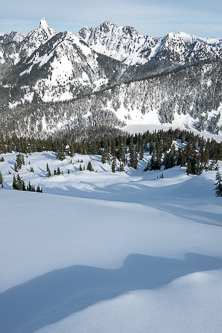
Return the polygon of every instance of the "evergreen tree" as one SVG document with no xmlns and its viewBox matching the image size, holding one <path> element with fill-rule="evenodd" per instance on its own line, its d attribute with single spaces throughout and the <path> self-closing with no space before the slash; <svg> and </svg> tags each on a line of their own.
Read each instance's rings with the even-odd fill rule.
<svg viewBox="0 0 222 333">
<path fill-rule="evenodd" d="M 44 193 L 43 192 L 42 188 L 40 188 L 39 183 L 36 190 L 36 192 Z"/>
<path fill-rule="evenodd" d="M 116 165 L 116 160 L 115 156 L 113 156 L 112 163 L 112 167 L 111 168 L 113 173 L 115 173 Z"/>
<path fill-rule="evenodd" d="M 203 166 L 206 170 L 208 169 L 209 157 L 209 148 L 210 147 L 206 146 L 204 151 L 202 155 L 201 156 L 201 162 Z"/>
<path fill-rule="evenodd" d="M 106 152 L 105 147 L 102 152 L 102 156 L 101 161 L 104 165 L 105 164 L 107 160 L 107 150 Z"/>
<path fill-rule="evenodd" d="M 120 160 L 118 161 L 125 162 L 125 157 L 124 148 L 123 141 L 123 137 L 120 137 L 118 143 L 118 145 L 117 158 Z"/>
<path fill-rule="evenodd" d="M 13 177 L 13 182 L 12 187 L 17 190 L 27 191 L 26 190 L 25 184 L 24 182 L 18 173 L 16 178 L 14 174 Z"/>
<path fill-rule="evenodd" d="M 130 142 L 129 146 L 129 150 L 130 156 L 129 166 L 135 169 L 137 169 L 137 165 L 138 163 L 136 150 L 133 143 L 133 138 L 132 136 Z"/>
<path fill-rule="evenodd" d="M 186 157 L 183 149 L 179 148 L 178 152 L 176 156 L 176 164 L 177 166 L 181 165 L 179 166 L 184 167 L 186 163 Z"/>
<path fill-rule="evenodd" d="M 51 177 L 51 171 L 50 171 L 48 163 L 47 163 L 46 167 L 47 173 L 46 172 L 46 177 Z"/>
<path fill-rule="evenodd" d="M 147 165 L 144 169 L 143 171 L 145 172 L 150 170 L 151 168 L 151 164 L 149 160 L 147 164 Z"/>
<path fill-rule="evenodd" d="M 30 180 L 27 186 L 27 191 L 35 192 L 35 186 L 33 185 L 31 185 Z"/>
<path fill-rule="evenodd" d="M 64 149 L 61 147 L 60 148 L 55 154 L 57 159 L 62 160 L 60 161 L 64 160 L 66 156 L 65 153 Z"/>
<path fill-rule="evenodd" d="M 222 197 L 222 177 L 220 172 L 218 171 L 217 170 L 215 181 L 215 188 L 213 190 L 215 191 L 215 195 L 218 197 Z"/>
<path fill-rule="evenodd" d="M 21 190 L 26 191 L 25 183 L 24 182 L 22 178 L 19 174 L 17 174 L 17 178 L 16 179 L 18 190 Z"/>
<path fill-rule="evenodd" d="M 21 169 L 22 165 L 25 165 L 24 156 L 24 155 L 19 153 L 19 154 L 16 155 L 16 159 L 17 169 Z"/>
<path fill-rule="evenodd" d="M 71 144 L 70 147 L 69 151 L 69 155 L 70 157 L 74 157 L 75 153 L 75 148 L 74 144 Z"/>
<path fill-rule="evenodd" d="M 201 165 L 201 158 L 199 154 L 200 153 L 194 152 L 190 159 L 189 159 L 186 171 L 187 175 L 192 174 L 196 175 L 200 175 L 202 173 L 203 169 Z"/>
<path fill-rule="evenodd" d="M 139 159 L 142 160 L 144 155 L 144 147 L 142 144 L 140 151 Z"/>
<path fill-rule="evenodd" d="M 0 184 L 3 189 L 3 181 L 4 179 L 2 174 L 0 170 Z"/>
<path fill-rule="evenodd" d="M 89 161 L 87 165 L 87 170 L 91 171 L 95 171 L 94 170 L 90 161 Z"/>
<path fill-rule="evenodd" d="M 61 171 L 59 167 L 57 169 L 57 175 L 60 175 L 61 173 Z"/>
<path fill-rule="evenodd" d="M 124 169 L 124 165 L 121 161 L 120 164 L 120 172 L 124 172 L 125 170 Z"/>
<path fill-rule="evenodd" d="M 79 171 L 83 171 L 81 164 L 80 163 L 79 170 Z"/>
<path fill-rule="evenodd" d="M 17 189 L 17 184 L 15 174 L 13 176 L 13 181 L 12 185 L 13 189 Z"/>
<path fill-rule="evenodd" d="M 161 166 L 161 162 L 160 158 L 158 158 L 156 154 L 156 150 L 153 150 L 153 154 L 151 158 L 150 165 L 150 170 L 160 170 Z"/>
</svg>

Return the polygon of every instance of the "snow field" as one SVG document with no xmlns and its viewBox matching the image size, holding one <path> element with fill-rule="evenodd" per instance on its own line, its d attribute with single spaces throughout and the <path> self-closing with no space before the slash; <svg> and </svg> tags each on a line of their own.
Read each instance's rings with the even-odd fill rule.
<svg viewBox="0 0 222 333">
<path fill-rule="evenodd" d="M 0 326 L 3 332 L 48 332 L 149 332 L 220 332 L 222 327 L 221 314 L 222 288 L 222 249 L 221 245 L 222 233 L 222 211 L 221 198 L 215 198 L 213 190 L 215 171 L 206 172 L 199 176 L 187 176 L 184 168 L 177 168 L 152 172 L 142 172 L 147 163 L 147 156 L 140 162 L 138 172 L 126 167 L 127 173 L 112 173 L 109 165 L 100 163 L 101 157 L 76 155 L 63 161 L 57 161 L 53 152 L 43 152 L 29 155 L 19 173 L 27 183 L 43 186 L 44 194 L 11 190 L 15 153 L 2 155 L 5 161 L 0 163 L 0 169 L 4 178 L 4 188 L 0 190 L 0 265 L 1 269 L 0 288 Z M 46 178 L 46 162 L 52 172 L 59 166 L 64 175 Z M 95 172 L 78 171 L 79 164 L 86 165 L 90 159 Z M 163 171 L 164 179 L 156 179 Z M 34 169 L 34 173 L 29 172 L 30 164 Z M 67 174 L 68 167 L 71 173 Z"/>
</svg>

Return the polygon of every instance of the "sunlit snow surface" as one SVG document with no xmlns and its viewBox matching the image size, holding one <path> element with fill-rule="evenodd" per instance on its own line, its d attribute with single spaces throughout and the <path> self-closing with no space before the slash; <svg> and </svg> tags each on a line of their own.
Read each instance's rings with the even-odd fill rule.
<svg viewBox="0 0 222 333">
<path fill-rule="evenodd" d="M 4 188 L 0 190 L 0 292 L 0 332 L 30 332 L 52 333 L 63 332 L 101 332 L 159 332 L 221 332 L 222 322 L 221 312 L 222 296 L 222 198 L 215 198 L 213 191 L 216 171 L 206 172 L 199 176 L 187 176 L 184 168 L 147 172 L 142 172 L 147 163 L 147 156 L 139 163 L 138 172 L 126 167 L 126 173 L 112 173 L 109 164 L 101 164 L 99 156 L 82 156 L 77 154 L 72 158 L 68 157 L 63 161 L 56 160 L 54 153 L 46 152 L 25 156 L 25 165 L 19 173 L 28 184 L 29 179 L 32 184 L 43 186 L 43 194 L 10 190 L 16 153 L 2 155 L 6 161 L 0 163 L 0 169 L 4 178 Z M 46 162 L 52 173 L 59 166 L 64 175 L 46 178 Z M 95 172 L 78 171 L 79 165 L 86 166 L 90 159 Z M 30 166 L 34 168 L 34 173 L 30 173 Z M 163 173 L 164 179 L 156 179 Z"/>
</svg>

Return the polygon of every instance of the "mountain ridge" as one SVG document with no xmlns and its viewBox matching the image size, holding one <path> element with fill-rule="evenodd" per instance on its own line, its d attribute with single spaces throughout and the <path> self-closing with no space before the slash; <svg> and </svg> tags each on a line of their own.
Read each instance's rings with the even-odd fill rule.
<svg viewBox="0 0 222 333">
<path fill-rule="evenodd" d="M 204 39 L 184 33 L 170 33 L 163 37 L 142 36 L 131 26 L 119 27 L 108 20 L 96 28 L 82 28 L 78 34 L 74 35 L 70 32 L 58 32 L 49 26 L 45 18 L 40 21 L 39 27 L 20 39 L 16 32 L 7 34 L 8 40 L 3 36 L 0 45 L 0 110 L 2 119 L 0 126 L 2 133 L 9 131 L 19 131 L 23 135 L 37 135 L 45 135 L 55 133 L 61 129 L 83 126 L 104 124 L 122 125 L 134 121 L 143 123 L 155 120 L 159 124 L 172 123 L 180 116 L 183 123 L 182 114 L 189 115 L 189 126 L 202 130 L 207 130 L 217 134 L 222 128 L 222 124 L 220 120 L 221 86 L 221 75 L 222 41 L 218 39 Z M 75 102 L 80 96 L 85 102 L 79 106 L 79 111 Z M 100 90 L 102 95 L 107 94 L 108 98 L 96 99 Z M 56 102 L 60 103 L 60 110 L 50 105 Z M 131 85 L 135 88 L 129 93 L 126 87 Z M 32 125 L 27 127 L 27 118 Z M 71 105 L 67 112 L 67 103 Z M 190 79 L 196 80 L 195 85 Z M 179 87 L 185 87 L 183 92 Z M 72 105 L 74 111 L 69 111 Z"/>
</svg>

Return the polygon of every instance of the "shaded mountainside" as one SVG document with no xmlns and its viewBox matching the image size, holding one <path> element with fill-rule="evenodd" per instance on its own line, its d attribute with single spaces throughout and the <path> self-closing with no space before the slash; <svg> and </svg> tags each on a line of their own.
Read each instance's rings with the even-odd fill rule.
<svg viewBox="0 0 222 333">
<path fill-rule="evenodd" d="M 199 130 L 207 130 L 216 134 L 222 129 L 220 125 L 220 114 L 218 110 L 222 101 L 222 73 L 221 60 L 215 61 L 203 62 L 184 68 L 179 68 L 175 71 L 154 75 L 148 78 L 135 81 L 131 81 L 68 101 L 53 103 L 35 103 L 19 106 L 9 111 L 5 110 L 2 114 L 0 126 L 2 132 L 6 131 L 24 135 L 46 136 L 61 130 L 90 126 L 96 126 L 107 125 L 120 126 L 124 124 L 137 123 L 152 123 L 152 121 L 158 124 L 168 123 L 172 124 L 177 120 L 178 126 L 193 127 Z"/>
</svg>

